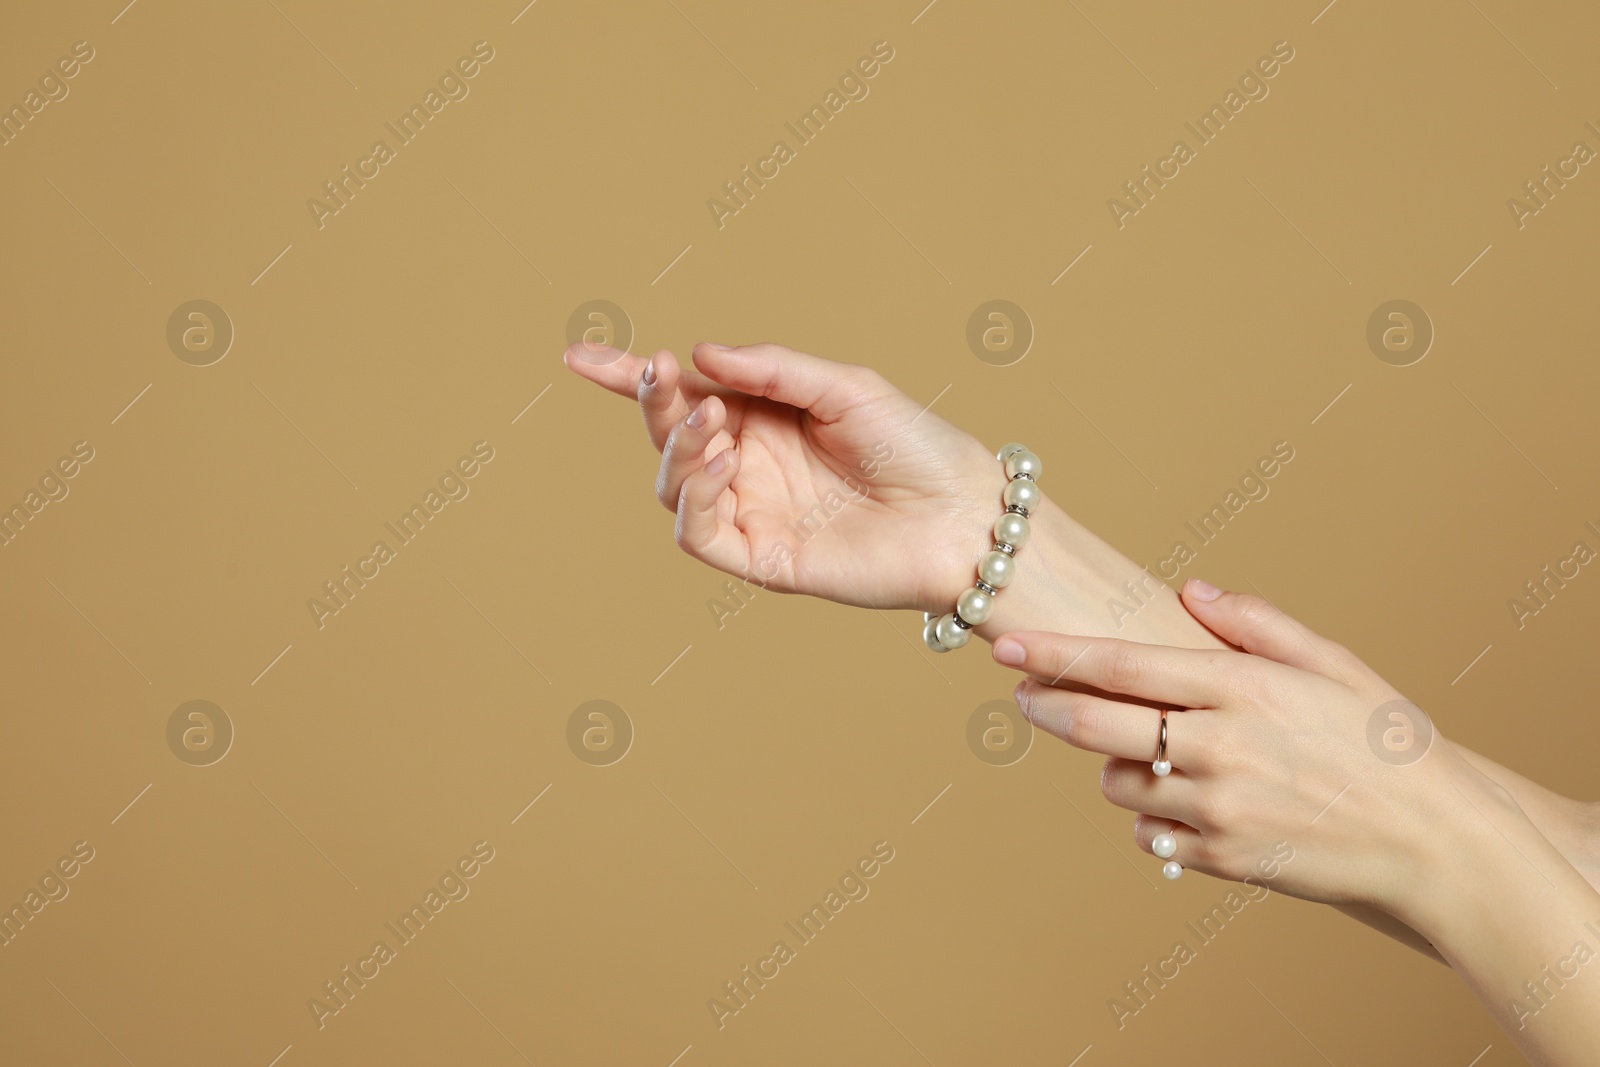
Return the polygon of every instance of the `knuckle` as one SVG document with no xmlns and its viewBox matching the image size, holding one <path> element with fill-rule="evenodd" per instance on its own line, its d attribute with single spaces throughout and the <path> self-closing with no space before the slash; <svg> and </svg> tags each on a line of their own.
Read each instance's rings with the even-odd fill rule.
<svg viewBox="0 0 1600 1067">
<path fill-rule="evenodd" d="M 1262 695 L 1267 685 L 1259 661 L 1238 654 L 1218 652 L 1210 655 L 1205 669 L 1225 699 L 1249 703 L 1254 701 Z"/>
<path fill-rule="evenodd" d="M 1120 692 L 1126 692 L 1137 685 L 1145 673 L 1141 654 L 1129 644 L 1117 644 L 1104 653 L 1101 671 L 1101 676 L 1109 689 Z"/>
<path fill-rule="evenodd" d="M 1276 621 L 1277 611 L 1267 601 L 1255 596 L 1242 594 L 1237 612 L 1239 621 L 1244 629 L 1253 633 L 1259 633 L 1267 629 Z"/>
<path fill-rule="evenodd" d="M 1026 679 L 1014 689 L 1013 698 L 1028 723 L 1037 725 L 1038 699 L 1033 679 Z"/>
<path fill-rule="evenodd" d="M 1108 802 L 1118 807 L 1128 807 L 1129 793 L 1129 778 L 1116 759 L 1108 759 L 1102 769 L 1100 784 L 1102 795 Z"/>
<path fill-rule="evenodd" d="M 1064 708 L 1062 736 L 1064 740 L 1076 747 L 1092 747 L 1106 735 L 1107 713 L 1105 707 L 1092 700 L 1076 694 L 1067 697 Z"/>
<path fill-rule="evenodd" d="M 1246 669 L 1234 669 L 1219 672 L 1217 687 L 1223 698 L 1225 704 L 1238 703 L 1253 705 L 1262 692 L 1263 684 L 1256 672 Z"/>
<path fill-rule="evenodd" d="M 1185 768 L 1193 770 L 1201 769 L 1217 777 L 1227 777 L 1243 771 L 1249 766 L 1250 756 L 1238 739 L 1225 733 L 1207 738 L 1204 745 L 1189 746 L 1189 753 L 1186 758 Z"/>
<path fill-rule="evenodd" d="M 874 368 L 866 366 L 850 366 L 849 371 L 850 377 L 854 379 L 859 386 L 874 392 L 889 384 L 887 379 L 878 371 Z"/>
<path fill-rule="evenodd" d="M 1108 760 L 1102 767 L 1099 784 L 1102 795 L 1109 802 L 1116 804 L 1120 788 L 1120 777 L 1116 769 L 1115 760 Z"/>
<path fill-rule="evenodd" d="M 1357 668 L 1365 667 L 1363 661 L 1345 645 L 1324 638 L 1317 637 L 1313 638 L 1320 643 L 1323 652 L 1339 669 L 1347 671 Z"/>
<path fill-rule="evenodd" d="M 1258 710 L 1264 712 L 1277 712 L 1292 706 L 1294 702 L 1294 687 L 1287 685 L 1285 676 L 1279 671 L 1262 671 L 1252 671 L 1248 682 L 1242 683 L 1248 687 L 1243 696 Z"/>
<path fill-rule="evenodd" d="M 764 341 L 738 347 L 741 354 L 748 359 L 772 360 L 780 362 L 797 354 L 795 350 L 781 344 L 769 341 Z"/>
</svg>

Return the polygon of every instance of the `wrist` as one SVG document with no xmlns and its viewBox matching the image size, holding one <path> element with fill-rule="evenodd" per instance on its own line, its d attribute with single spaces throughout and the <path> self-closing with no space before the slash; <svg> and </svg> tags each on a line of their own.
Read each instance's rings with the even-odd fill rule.
<svg viewBox="0 0 1600 1067">
<path fill-rule="evenodd" d="M 997 597 L 990 618 L 973 632 L 988 642 L 1007 632 L 1039 630 L 1193 648 L 1223 647 L 1223 643 L 1193 619 L 1174 590 L 1147 569 L 1140 568 L 1076 521 L 1047 496 L 1030 518 L 1033 536 L 1017 556 L 1016 577 Z"/>
<path fill-rule="evenodd" d="M 1539 830 L 1592 885 L 1600 889 L 1600 805 L 1567 797 L 1525 777 L 1464 746 L 1453 745 L 1454 750 L 1469 764 L 1507 790 Z"/>
<path fill-rule="evenodd" d="M 989 615 L 972 629 L 972 635 L 990 642 L 1006 632 L 1036 630 L 1104 637 L 1190 648 L 1219 648 L 1227 645 L 1189 615 L 1175 591 L 1150 570 L 1138 566 L 1080 524 L 1052 499 L 1045 481 L 1041 500 L 1028 511 L 1029 537 L 1013 556 L 1013 578 L 993 596 Z M 948 552 L 929 562 L 930 580 L 918 606 L 937 617 L 953 610 L 962 594 L 975 587 L 980 560 L 994 548 L 994 523 L 1005 512 L 1003 494 L 1008 482 L 1003 465 L 992 456 L 976 456 L 964 481 L 971 488 L 951 516 Z"/>
<path fill-rule="evenodd" d="M 1592 885 L 1600 890 L 1600 805 L 1554 795 L 1554 811 L 1551 815 L 1551 828 L 1544 833 L 1584 878 Z"/>
<path fill-rule="evenodd" d="M 1399 802 L 1406 815 L 1393 822 L 1402 833 L 1387 851 L 1397 859 L 1386 872 L 1372 903 L 1407 923 L 1447 954 L 1467 931 L 1498 920 L 1508 899 L 1531 899 L 1576 873 L 1505 788 L 1461 760 L 1447 743 L 1418 763 L 1398 770 L 1403 773 L 1422 768 L 1436 755 L 1442 758 L 1431 780 Z"/>
<path fill-rule="evenodd" d="M 1110 622 L 1103 605 L 1114 586 L 1101 561 L 1092 550 L 1093 537 L 1047 496 L 1030 515 L 1031 535 L 1029 543 L 1017 553 L 1015 575 L 1011 583 L 995 597 L 993 609 L 986 622 L 975 628 L 976 635 L 991 642 L 1003 633 L 1025 630 L 1048 630 L 1089 635 L 1108 635 Z"/>
</svg>

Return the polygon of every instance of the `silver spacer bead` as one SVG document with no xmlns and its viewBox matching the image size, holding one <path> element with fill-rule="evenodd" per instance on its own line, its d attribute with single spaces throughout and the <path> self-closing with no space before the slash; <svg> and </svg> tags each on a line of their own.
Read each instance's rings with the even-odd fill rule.
<svg viewBox="0 0 1600 1067">
<path fill-rule="evenodd" d="M 1007 513 L 1011 513 L 1018 514 L 1025 518 L 1029 518 L 1031 514 L 1030 510 L 1019 505 L 1008 505 L 1005 509 Z"/>
<path fill-rule="evenodd" d="M 1032 474 L 1025 472 L 1020 472 L 1014 476 L 1012 480 L 1023 479 L 1031 481 L 1036 481 Z"/>
<path fill-rule="evenodd" d="M 1015 546 L 1002 542 L 994 542 L 993 550 L 1001 552 L 1008 556 L 1014 557 L 1017 550 Z"/>
<path fill-rule="evenodd" d="M 962 629 L 967 630 L 972 629 L 972 624 L 962 619 L 959 613 L 952 613 L 952 617 L 955 624 Z"/>
<path fill-rule="evenodd" d="M 997 596 L 999 590 L 989 585 L 980 579 L 975 581 L 975 586 L 986 594 L 991 597 Z"/>
</svg>

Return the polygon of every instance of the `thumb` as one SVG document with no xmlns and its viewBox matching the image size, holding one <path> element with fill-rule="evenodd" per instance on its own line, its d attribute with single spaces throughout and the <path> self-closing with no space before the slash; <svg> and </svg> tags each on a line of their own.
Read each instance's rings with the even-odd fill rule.
<svg viewBox="0 0 1600 1067">
<path fill-rule="evenodd" d="M 1182 586 L 1181 597 L 1187 610 L 1199 621 L 1218 636 L 1252 654 L 1343 682 L 1349 683 L 1353 657 L 1343 647 L 1312 632 L 1264 598 L 1222 590 L 1198 578 L 1191 578 Z"/>
<path fill-rule="evenodd" d="M 715 382 L 735 390 L 806 410 L 823 422 L 833 422 L 853 408 L 891 388 L 870 368 L 839 363 L 770 343 L 731 347 L 702 342 L 693 348 L 692 358 L 696 367 Z"/>
</svg>

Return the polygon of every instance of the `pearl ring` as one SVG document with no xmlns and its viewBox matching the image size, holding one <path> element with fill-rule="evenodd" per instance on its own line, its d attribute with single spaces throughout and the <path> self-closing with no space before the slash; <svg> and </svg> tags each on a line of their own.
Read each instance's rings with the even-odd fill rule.
<svg viewBox="0 0 1600 1067">
<path fill-rule="evenodd" d="M 1170 858 L 1175 854 L 1177 845 L 1175 836 L 1171 833 L 1161 833 L 1154 838 L 1152 844 L 1152 851 L 1159 858 L 1166 859 L 1163 869 L 1163 876 L 1170 880 L 1174 880 L 1180 877 L 1184 871 L 1181 864 Z"/>
<path fill-rule="evenodd" d="M 1177 844 L 1175 836 L 1169 832 L 1157 835 L 1152 842 L 1152 851 L 1159 858 L 1166 860 L 1163 869 L 1163 876 L 1169 880 L 1174 880 L 1182 876 L 1183 866 L 1172 858 L 1176 852 Z M 1163 708 L 1160 713 L 1160 720 L 1156 760 L 1152 764 L 1153 773 L 1159 777 L 1168 776 L 1173 768 L 1167 756 L 1168 734 L 1167 709 Z"/>
<path fill-rule="evenodd" d="M 1152 770 L 1157 777 L 1164 777 L 1170 774 L 1172 766 L 1167 757 L 1168 727 L 1167 718 L 1167 709 L 1162 708 L 1160 714 L 1160 721 L 1157 756 L 1152 765 Z"/>
</svg>

